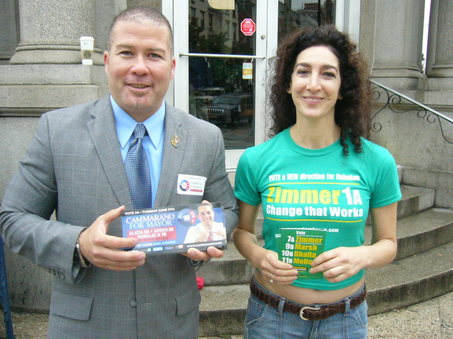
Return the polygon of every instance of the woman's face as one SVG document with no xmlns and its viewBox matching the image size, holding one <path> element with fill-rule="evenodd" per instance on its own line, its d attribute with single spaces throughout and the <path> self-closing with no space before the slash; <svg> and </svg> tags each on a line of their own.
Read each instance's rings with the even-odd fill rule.
<svg viewBox="0 0 453 339">
<path fill-rule="evenodd" d="M 341 78 L 339 68 L 339 60 L 331 50 L 325 46 L 314 46 L 306 49 L 299 53 L 297 57 L 291 78 L 291 83 L 288 92 L 291 96 L 296 108 L 297 118 L 312 119 L 334 119 L 335 105 L 339 97 L 339 93 L 341 84 Z"/>
</svg>

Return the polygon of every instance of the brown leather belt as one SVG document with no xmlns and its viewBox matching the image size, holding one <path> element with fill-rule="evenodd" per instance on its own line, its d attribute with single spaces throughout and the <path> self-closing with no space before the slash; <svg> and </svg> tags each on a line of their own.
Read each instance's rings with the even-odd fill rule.
<svg viewBox="0 0 453 339">
<path fill-rule="evenodd" d="M 316 321 L 325 319 L 335 314 L 345 312 L 346 304 L 344 301 L 332 304 L 323 305 L 318 307 L 298 305 L 285 300 L 283 310 L 289 312 L 300 315 L 299 316 L 304 320 Z M 255 281 L 252 279 L 250 286 L 251 294 L 268 305 L 278 309 L 280 299 L 265 292 L 257 287 Z M 358 295 L 354 297 L 350 300 L 350 310 L 360 305 L 366 298 L 366 288 L 364 285 L 363 291 Z"/>
</svg>

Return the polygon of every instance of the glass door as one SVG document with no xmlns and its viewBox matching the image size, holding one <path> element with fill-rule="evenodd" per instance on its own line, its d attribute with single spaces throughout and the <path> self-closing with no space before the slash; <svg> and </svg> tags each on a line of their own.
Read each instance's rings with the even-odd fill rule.
<svg viewBox="0 0 453 339">
<path fill-rule="evenodd" d="M 200 118 L 211 122 L 220 128 L 224 136 L 226 152 L 226 166 L 228 170 L 234 171 L 240 156 L 246 148 L 265 141 L 270 125 L 269 120 L 270 110 L 267 101 L 267 90 L 272 60 L 282 39 L 296 29 L 330 23 L 335 23 L 340 29 L 358 36 L 358 22 L 361 0 L 174 0 L 162 1 L 162 11 L 172 22 L 174 33 L 174 53 L 176 60 L 176 69 L 173 89 L 167 96 L 167 100 L 176 106 Z"/>
<path fill-rule="evenodd" d="M 174 86 L 174 104 L 201 119 L 209 121 L 221 129 L 225 141 L 226 157 L 226 165 L 229 170 L 235 170 L 239 157 L 246 148 L 264 141 L 265 125 L 265 94 L 267 10 L 266 1 L 222 0 L 173 0 L 176 67 Z"/>
<path fill-rule="evenodd" d="M 256 37 L 254 30 L 256 30 L 256 5 L 246 5 L 244 1 L 224 2 L 223 7 L 217 0 L 217 6 L 213 6 L 210 1 L 191 1 L 189 9 L 189 52 L 187 56 L 189 60 L 189 112 L 200 118 L 216 124 L 222 131 L 225 141 L 226 150 L 247 148 L 254 145 L 255 91 L 255 81 L 256 75 L 254 71 L 256 57 Z M 239 28 L 242 21 L 249 23 L 248 31 L 241 32 Z"/>
</svg>

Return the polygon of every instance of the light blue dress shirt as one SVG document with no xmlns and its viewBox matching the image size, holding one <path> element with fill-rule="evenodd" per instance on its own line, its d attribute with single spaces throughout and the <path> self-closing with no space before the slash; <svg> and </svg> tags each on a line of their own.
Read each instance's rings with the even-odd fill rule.
<svg viewBox="0 0 453 339">
<path fill-rule="evenodd" d="M 165 112 L 165 102 L 163 102 L 161 107 L 153 115 L 143 122 L 147 130 L 148 134 L 143 141 L 143 145 L 148 159 L 150 170 L 150 175 L 152 183 L 152 202 L 154 207 L 154 205 L 161 172 L 163 153 L 163 147 L 165 134 L 164 130 Z M 125 162 L 126 157 L 131 141 L 131 137 L 137 122 L 115 102 L 115 101 L 111 95 L 110 98 L 114 114 L 116 130 L 121 148 L 121 152 L 123 163 Z"/>
</svg>

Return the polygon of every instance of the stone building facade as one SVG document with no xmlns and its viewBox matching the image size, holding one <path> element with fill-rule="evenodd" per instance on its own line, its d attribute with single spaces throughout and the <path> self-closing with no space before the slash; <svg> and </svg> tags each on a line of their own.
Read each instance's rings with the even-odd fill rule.
<svg viewBox="0 0 453 339">
<path fill-rule="evenodd" d="M 172 0 L 153 1 L 149 0 L 56 0 L 52 1 L 34 0 L 3 0 L 0 4 L 0 94 L 0 198 L 3 193 L 36 128 L 39 116 L 47 111 L 96 99 L 108 93 L 104 71 L 102 54 L 107 45 L 108 28 L 112 19 L 119 11 L 129 6 L 148 5 L 162 10 L 174 25 L 177 21 Z M 346 6 L 356 4 L 359 9 L 358 36 L 360 50 L 367 58 L 371 71 L 372 79 L 408 96 L 452 118 L 453 111 L 453 6 L 450 0 L 431 0 L 428 39 L 428 52 L 426 56 L 426 70 L 422 69 L 422 54 L 424 11 L 425 0 L 336 0 Z M 389 149 L 403 169 L 405 184 L 419 184 L 437 189 L 436 206 L 453 208 L 453 144 L 449 144 L 441 135 L 438 120 L 420 119 L 415 108 L 397 114 L 386 108 L 374 118 L 382 127 L 380 131 L 373 132 L 372 139 Z M 51 276 L 44 270 L 35 267 L 26 260 L 6 251 L 11 297 L 13 307 L 46 311 L 49 305 Z M 93 66 L 81 65 L 79 36 L 93 36 L 95 40 Z M 443 134 L 453 142 L 453 125 L 442 121 Z M 167 99 L 173 104 L 177 103 L 171 92 Z M 178 51 L 178 40 L 174 48 Z"/>
</svg>

